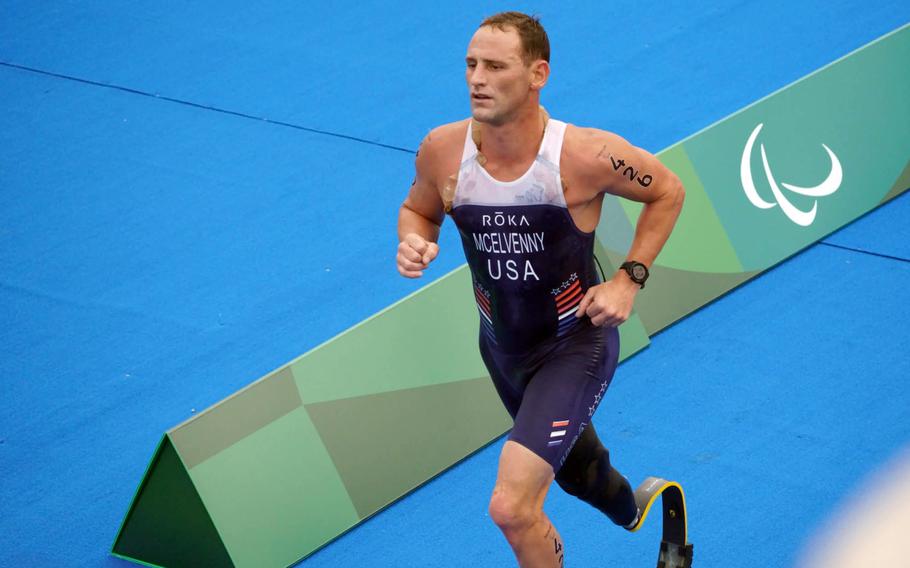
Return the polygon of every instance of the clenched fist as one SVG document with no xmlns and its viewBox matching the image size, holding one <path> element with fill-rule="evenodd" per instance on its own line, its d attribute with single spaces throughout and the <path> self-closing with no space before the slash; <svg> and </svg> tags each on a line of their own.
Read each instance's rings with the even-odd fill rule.
<svg viewBox="0 0 910 568">
<path fill-rule="evenodd" d="M 401 275 L 410 278 L 417 278 L 423 275 L 423 270 L 427 268 L 430 262 L 438 256 L 439 248 L 438 244 L 428 241 L 415 233 L 408 233 L 399 244 L 397 256 L 397 268 Z"/>
<path fill-rule="evenodd" d="M 580 318 L 586 316 L 590 317 L 592 324 L 596 326 L 607 326 L 614 327 L 618 326 L 627 320 L 631 313 L 635 297 L 640 286 L 629 279 L 625 273 L 621 273 L 611 280 L 588 289 L 576 312 L 576 317 Z"/>
</svg>

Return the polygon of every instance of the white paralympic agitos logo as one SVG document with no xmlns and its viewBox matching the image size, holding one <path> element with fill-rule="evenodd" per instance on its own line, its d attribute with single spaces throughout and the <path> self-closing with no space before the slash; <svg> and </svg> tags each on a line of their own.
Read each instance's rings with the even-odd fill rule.
<svg viewBox="0 0 910 568">
<path fill-rule="evenodd" d="M 780 204 L 781 209 L 790 220 L 797 224 L 805 227 L 811 225 L 815 219 L 817 211 L 817 200 L 813 202 L 812 208 L 808 211 L 803 211 L 792 204 L 780 189 L 771 171 L 763 143 L 759 145 L 765 173 L 776 203 L 766 201 L 759 194 L 754 183 L 751 170 L 751 160 L 752 150 L 756 139 L 763 126 L 761 122 L 752 132 L 743 151 L 741 162 L 741 180 L 744 192 L 751 203 L 758 208 L 768 209 Z M 827 152 L 831 161 L 831 170 L 826 179 L 819 185 L 812 187 L 804 187 L 796 186 L 786 183 L 780 183 L 783 187 L 794 193 L 810 197 L 822 197 L 830 195 L 837 191 L 841 185 L 843 174 L 841 164 L 837 157 L 827 145 L 821 144 Z"/>
</svg>

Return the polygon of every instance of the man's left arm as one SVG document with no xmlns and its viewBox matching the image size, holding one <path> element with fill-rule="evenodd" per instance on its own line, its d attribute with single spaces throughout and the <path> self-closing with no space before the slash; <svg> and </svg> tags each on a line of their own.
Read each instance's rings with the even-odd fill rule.
<svg viewBox="0 0 910 568">
<path fill-rule="evenodd" d="M 580 162 L 591 184 L 602 192 L 643 203 L 643 208 L 638 220 L 632 244 L 625 260 L 638 262 L 650 268 L 671 233 L 683 205 L 685 191 L 678 177 L 649 152 L 636 147 L 617 135 L 599 130 L 588 130 L 583 137 L 584 144 L 578 149 Z M 626 320 L 631 313 L 635 297 L 640 287 L 625 270 L 619 270 L 609 281 L 589 289 L 579 308 L 577 316 L 588 315 L 595 325 L 617 326 Z"/>
</svg>

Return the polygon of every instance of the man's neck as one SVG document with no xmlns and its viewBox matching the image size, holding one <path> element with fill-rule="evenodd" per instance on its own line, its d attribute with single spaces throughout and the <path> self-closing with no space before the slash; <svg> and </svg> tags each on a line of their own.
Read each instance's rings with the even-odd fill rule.
<svg viewBox="0 0 910 568">
<path fill-rule="evenodd" d="M 507 163 L 522 162 L 533 158 L 539 150 L 548 115 L 539 105 L 522 110 L 515 118 L 507 123 L 499 126 L 474 121 L 475 139 L 482 154 L 487 161 L 491 160 L 495 163 Z"/>
</svg>

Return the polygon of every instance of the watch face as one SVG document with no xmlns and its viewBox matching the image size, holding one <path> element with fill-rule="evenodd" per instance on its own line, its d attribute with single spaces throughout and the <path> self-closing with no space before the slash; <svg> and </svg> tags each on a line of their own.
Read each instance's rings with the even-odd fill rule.
<svg viewBox="0 0 910 568">
<path fill-rule="evenodd" d="M 647 270 L 645 266 L 641 264 L 636 264 L 632 266 L 632 273 L 633 277 L 637 280 L 644 280 L 647 276 Z"/>
</svg>

